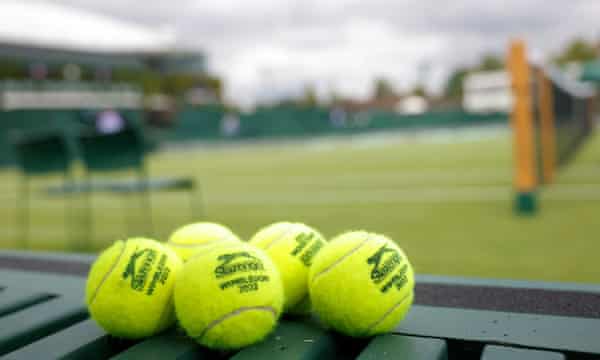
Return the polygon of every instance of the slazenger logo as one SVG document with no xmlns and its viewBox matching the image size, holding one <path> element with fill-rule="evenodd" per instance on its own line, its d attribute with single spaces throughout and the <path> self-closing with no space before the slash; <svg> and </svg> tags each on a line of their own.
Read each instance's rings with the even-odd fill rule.
<svg viewBox="0 0 600 360">
<path fill-rule="evenodd" d="M 216 278 L 220 278 L 240 272 L 257 271 L 261 271 L 265 269 L 261 261 L 247 252 L 236 252 L 238 253 L 224 254 L 216 258 L 222 263 L 214 269 Z"/>
<path fill-rule="evenodd" d="M 320 239 L 313 233 L 300 233 L 295 239 L 298 245 L 292 250 L 291 255 L 296 256 L 300 255 L 299 258 L 304 265 L 308 267 L 312 264 L 312 260 L 316 253 L 324 246 L 324 242 Z"/>
<path fill-rule="evenodd" d="M 139 251 L 136 249 L 130 257 L 129 261 L 122 275 L 123 279 L 126 280 L 130 277 L 131 288 L 137 291 L 143 291 L 145 285 L 153 264 L 155 262 L 157 253 L 152 249 L 144 249 Z M 139 259 L 144 259 L 138 266 Z"/>
<path fill-rule="evenodd" d="M 400 263 L 402 259 L 399 253 L 395 249 L 387 248 L 387 244 L 378 249 L 377 252 L 367 259 L 367 264 L 374 266 L 371 272 L 371 280 L 376 284 L 381 283 Z"/>
</svg>

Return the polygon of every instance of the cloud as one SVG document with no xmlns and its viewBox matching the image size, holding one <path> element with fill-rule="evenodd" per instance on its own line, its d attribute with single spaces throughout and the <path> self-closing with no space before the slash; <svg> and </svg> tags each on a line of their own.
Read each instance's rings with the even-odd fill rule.
<svg viewBox="0 0 600 360">
<path fill-rule="evenodd" d="M 371 91 L 370 86 L 374 77 L 381 76 L 389 78 L 402 88 L 407 88 L 416 81 L 417 74 L 415 70 L 421 62 L 439 52 L 443 45 L 442 40 L 434 36 L 424 36 L 419 34 L 397 33 L 385 23 L 357 19 L 346 23 L 342 27 L 330 29 L 325 26 L 314 27 L 307 31 L 289 29 L 258 45 L 249 47 L 227 63 L 221 64 L 223 73 L 230 68 L 230 75 L 227 80 L 234 98 L 241 98 L 245 93 L 236 93 L 236 88 L 244 92 L 260 92 L 260 88 L 279 89 L 287 94 L 300 93 L 306 85 L 315 86 L 318 94 L 327 94 L 335 91 L 342 94 L 359 97 L 369 96 Z M 332 40 L 323 42 L 329 35 Z M 258 70 L 250 72 L 249 68 Z"/>
<path fill-rule="evenodd" d="M 449 72 L 456 66 L 473 63 L 485 52 L 502 54 L 512 36 L 522 36 L 538 51 L 544 54 L 554 53 L 570 39 L 579 35 L 592 38 L 598 35 L 597 15 L 600 11 L 600 2 L 593 0 L 552 1 L 548 0 L 515 0 L 493 1 L 469 0 L 444 1 L 378 0 L 257 0 L 250 2 L 235 0 L 206 1 L 202 0 L 181 0 L 177 1 L 147 0 L 142 3 L 134 0 L 54 0 L 62 3 L 83 7 L 152 26 L 170 25 L 176 30 L 182 45 L 203 50 L 208 54 L 210 69 L 225 79 L 227 96 L 237 102 L 251 102 L 278 98 L 300 93 L 308 85 L 314 86 L 319 94 L 325 95 L 333 91 L 357 97 L 368 97 L 373 77 L 386 76 L 400 89 L 408 89 L 424 76 L 430 88 L 439 90 Z M 427 73 L 418 69 L 430 69 Z"/>
</svg>

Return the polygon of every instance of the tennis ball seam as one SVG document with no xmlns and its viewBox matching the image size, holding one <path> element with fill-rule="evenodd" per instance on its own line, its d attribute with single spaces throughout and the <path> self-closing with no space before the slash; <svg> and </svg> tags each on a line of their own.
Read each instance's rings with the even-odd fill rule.
<svg viewBox="0 0 600 360">
<path fill-rule="evenodd" d="M 409 299 L 412 294 L 412 289 L 411 291 L 402 297 L 400 301 L 399 301 L 391 307 L 377 320 L 369 326 L 365 332 L 365 334 L 370 334 L 371 331 L 384 321 L 391 314 L 400 306 L 407 300 Z"/>
<path fill-rule="evenodd" d="M 91 306 L 95 300 L 98 294 L 100 289 L 115 269 L 120 261 L 124 253 L 127 246 L 127 242 L 123 242 L 123 244 L 120 252 L 119 255 L 109 269 L 104 275 L 104 276 L 94 291 L 92 296 L 90 298 L 89 306 Z"/>
<path fill-rule="evenodd" d="M 273 314 L 274 318 L 277 318 L 277 311 L 274 307 L 270 306 L 254 306 L 250 307 L 241 307 L 222 316 L 212 321 L 206 326 L 198 336 L 194 336 L 194 339 L 199 340 L 203 338 L 209 331 L 223 322 L 228 319 L 241 314 L 245 312 L 252 311 L 264 311 L 269 312 Z"/>
<path fill-rule="evenodd" d="M 215 244 L 216 243 L 226 240 L 228 237 L 224 238 L 215 239 L 215 240 L 200 244 L 188 244 L 173 242 L 169 241 L 168 243 L 170 246 L 186 248 L 193 248 L 206 246 Z"/>
<path fill-rule="evenodd" d="M 222 236 L 217 239 L 204 243 L 200 244 L 196 244 L 192 243 L 192 244 L 181 243 L 170 239 L 167 243 L 168 244 L 172 246 L 178 247 L 189 248 L 199 247 L 204 246 L 211 245 L 218 242 L 230 240 L 232 240 L 236 237 L 232 234 L 229 233 Z"/>
<path fill-rule="evenodd" d="M 278 236 L 267 245 L 264 248 L 265 251 L 269 250 L 272 246 L 286 238 L 288 234 L 289 234 L 293 231 L 296 226 L 296 224 L 294 223 L 290 223 Z"/>
<path fill-rule="evenodd" d="M 191 262 L 191 261 L 203 256 L 210 254 L 212 251 L 226 249 L 233 247 L 239 246 L 239 244 L 237 243 L 229 243 L 222 246 L 219 246 L 210 248 L 206 251 L 198 252 L 187 260 L 187 262 Z"/>
<path fill-rule="evenodd" d="M 373 236 L 369 233 L 364 240 L 355 247 L 345 254 L 321 271 L 312 277 L 311 285 L 317 281 L 317 278 L 319 278 L 327 273 L 346 259 L 356 252 L 368 242 Z"/>
</svg>

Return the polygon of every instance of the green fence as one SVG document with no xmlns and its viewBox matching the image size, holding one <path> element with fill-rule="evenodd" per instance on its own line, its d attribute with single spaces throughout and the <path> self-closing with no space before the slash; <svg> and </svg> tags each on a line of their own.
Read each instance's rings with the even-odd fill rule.
<svg viewBox="0 0 600 360">
<path fill-rule="evenodd" d="M 5 166 L 14 164 L 14 160 L 13 143 L 16 138 L 31 134 L 51 133 L 60 133 L 64 134 L 68 142 L 70 148 L 74 155 L 78 156 L 75 138 L 79 134 L 86 130 L 94 127 L 95 112 L 82 110 L 16 110 L 12 111 L 0 111 L 0 166 Z M 137 126 L 142 123 L 142 115 L 141 111 L 133 110 L 118 111 L 128 123 Z"/>
<path fill-rule="evenodd" d="M 166 134 L 166 140 L 174 142 L 202 140 L 250 139 L 345 134 L 350 134 L 391 129 L 417 129 L 443 127 L 457 127 L 484 124 L 507 123 L 507 115 L 503 113 L 475 114 L 465 112 L 461 110 L 438 112 L 432 112 L 416 115 L 402 115 L 390 112 L 374 111 L 351 114 L 347 114 L 340 119 L 334 120 L 330 115 L 330 110 L 326 108 L 307 108 L 285 107 L 258 110 L 248 114 L 238 115 L 239 123 L 236 130 L 228 135 L 223 130 L 223 119 L 227 116 L 227 112 L 223 107 L 215 106 L 183 109 L 178 115 L 175 128 Z"/>
<path fill-rule="evenodd" d="M 163 131 L 158 135 L 153 131 L 146 131 L 147 138 L 153 143 L 157 141 L 179 142 L 196 141 L 213 141 L 302 137 L 322 135 L 352 134 L 393 129 L 404 129 L 409 130 L 442 127 L 454 127 L 507 122 L 507 115 L 502 113 L 480 114 L 471 114 L 460 111 L 432 112 L 418 115 L 401 115 L 389 112 L 374 111 L 346 115 L 340 119 L 332 119 L 328 108 L 314 108 L 282 107 L 258 110 L 248 114 L 232 115 L 235 122 L 235 129 L 229 133 L 224 132 L 224 119 L 228 114 L 226 109 L 221 106 L 213 105 L 201 107 L 186 107 L 179 112 L 174 127 Z M 70 139 L 72 150 L 77 154 L 74 138 L 88 127 L 92 126 L 95 112 L 82 110 L 15 110 L 13 111 L 0 111 L 0 165 L 9 165 L 13 163 L 12 138 L 18 134 L 62 131 Z M 139 110 L 125 110 L 120 112 L 128 122 L 138 125 L 143 123 L 143 112 Z"/>
</svg>

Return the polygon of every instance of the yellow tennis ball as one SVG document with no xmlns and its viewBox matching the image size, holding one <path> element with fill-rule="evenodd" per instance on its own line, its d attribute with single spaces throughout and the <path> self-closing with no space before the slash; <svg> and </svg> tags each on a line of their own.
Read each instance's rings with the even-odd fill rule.
<svg viewBox="0 0 600 360">
<path fill-rule="evenodd" d="M 168 240 L 167 245 L 176 252 L 184 262 L 197 251 L 202 251 L 231 242 L 242 242 L 229 228 L 219 224 L 207 222 L 200 222 L 183 226 L 175 231 Z"/>
<path fill-rule="evenodd" d="M 117 337 L 135 339 L 146 337 L 160 332 L 173 324 L 175 319 L 172 294 L 176 276 L 182 265 L 181 261 L 173 251 L 157 241 L 141 238 L 135 238 L 125 241 L 118 241 L 101 253 L 92 266 L 88 276 L 86 287 L 86 303 L 92 318 L 107 332 Z"/>
<path fill-rule="evenodd" d="M 267 255 L 259 249 L 244 243 L 226 245 L 198 253 L 190 258 L 177 278 L 174 294 L 176 315 L 179 323 L 189 336 L 204 346 L 214 349 L 237 349 L 260 341 L 273 330 L 281 313 L 283 302 L 283 290 L 278 271 Z"/>
<path fill-rule="evenodd" d="M 333 239 L 315 258 L 309 274 L 309 289 L 313 309 L 324 324 L 346 335 L 357 337 L 371 336 L 387 332 L 394 328 L 407 313 L 413 301 L 414 275 L 412 267 L 403 251 L 393 242 L 385 236 L 361 231 L 356 231 L 343 234 Z"/>
<path fill-rule="evenodd" d="M 302 314 L 310 311 L 310 304 L 307 284 L 309 268 L 314 257 L 326 243 L 325 238 L 316 230 L 306 225 L 300 223 L 280 222 L 265 227 L 257 232 L 251 239 L 250 243 L 266 251 L 281 273 L 285 297 L 284 312 Z"/>
</svg>

